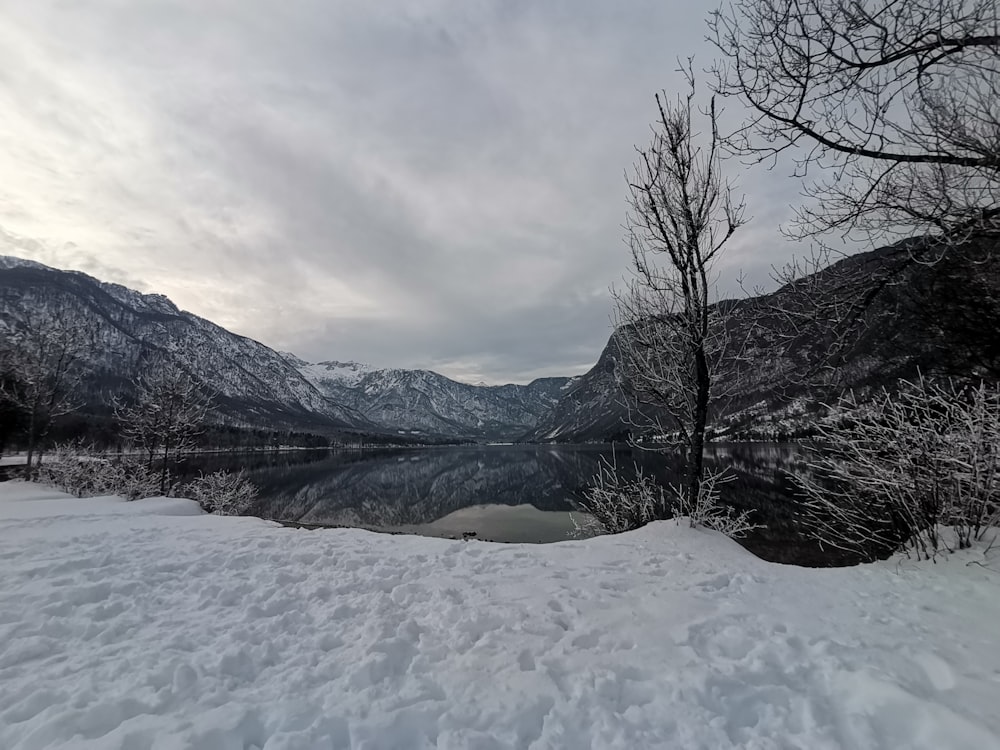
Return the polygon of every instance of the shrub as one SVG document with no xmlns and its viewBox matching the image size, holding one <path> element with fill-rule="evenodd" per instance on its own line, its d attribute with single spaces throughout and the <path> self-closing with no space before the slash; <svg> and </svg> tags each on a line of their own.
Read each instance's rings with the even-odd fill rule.
<svg viewBox="0 0 1000 750">
<path fill-rule="evenodd" d="M 636 480 L 629 480 L 619 476 L 614 465 L 605 463 L 600 468 L 592 486 L 585 491 L 581 506 L 593 519 L 577 529 L 581 532 L 598 533 L 619 533 L 639 528 L 652 521 L 669 517 L 670 499 L 666 490 L 638 468 Z"/>
<path fill-rule="evenodd" d="M 724 471 L 706 473 L 700 484 L 697 499 L 693 505 L 687 501 L 687 494 L 684 487 L 664 488 L 638 468 L 636 478 L 632 480 L 621 477 L 612 464 L 603 464 L 595 478 L 593 486 L 586 491 L 581 506 L 592 517 L 582 524 L 576 523 L 579 534 L 618 533 L 639 528 L 654 520 L 683 516 L 688 519 L 692 527 L 703 527 L 719 531 L 733 538 L 738 538 L 758 527 L 750 522 L 751 511 L 738 512 L 721 502 L 719 486 L 735 478 Z"/>
<path fill-rule="evenodd" d="M 734 475 L 728 473 L 727 468 L 716 472 L 706 472 L 699 485 L 697 498 L 693 505 L 687 501 L 687 493 L 680 487 L 674 487 L 674 515 L 688 517 L 692 527 L 703 527 L 718 531 L 732 538 L 740 538 L 761 525 L 750 522 L 752 510 L 737 511 L 732 507 L 722 503 L 719 486 L 735 479 Z"/>
<path fill-rule="evenodd" d="M 974 387 L 962 387 L 950 382 L 935 384 L 922 377 L 913 383 L 902 381 L 900 393 L 892 395 L 885 391 L 871 403 L 862 403 L 851 393 L 836 408 L 837 419 L 818 426 L 818 444 L 804 470 L 792 476 L 804 501 L 803 520 L 808 531 L 822 543 L 872 559 L 902 550 L 928 560 L 942 550 L 967 548 L 1000 523 L 1000 393 L 982 383 Z"/>
<path fill-rule="evenodd" d="M 147 463 L 136 457 L 127 457 L 119 460 L 120 474 L 114 493 L 131 501 L 156 496 L 162 494 L 162 477 L 151 471 Z"/>
<path fill-rule="evenodd" d="M 132 500 L 159 495 L 159 481 L 143 463 L 131 457 L 123 456 L 110 457 L 95 451 L 87 445 L 59 445 L 41 461 L 36 473 L 35 481 L 64 491 L 77 497 L 91 497 L 103 495 L 116 495 Z"/>
<path fill-rule="evenodd" d="M 257 489 L 246 477 L 242 470 L 235 473 L 220 471 L 198 477 L 186 486 L 185 493 L 191 498 L 197 501 L 206 512 L 222 515 L 240 515 L 248 510 L 257 496 Z"/>
</svg>

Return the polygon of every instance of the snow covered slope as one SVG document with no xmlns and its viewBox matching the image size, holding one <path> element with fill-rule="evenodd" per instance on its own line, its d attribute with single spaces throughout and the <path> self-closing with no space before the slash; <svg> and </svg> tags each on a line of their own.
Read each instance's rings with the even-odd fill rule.
<svg viewBox="0 0 1000 750">
<path fill-rule="evenodd" d="M 897 561 L 849 569 L 813 570 L 763 563 L 723 537 L 662 522 L 626 535 L 542 546 L 468 543 L 347 530 L 302 531 L 254 520 L 201 516 L 192 502 L 165 498 L 126 503 L 112 498 L 79 500 L 20 482 L 0 484 L 0 747 L 6 750 L 155 750 L 480 749 L 798 748 L 804 750 L 997 750 L 1000 746 L 1000 561 L 970 551 L 927 566 Z"/>
<path fill-rule="evenodd" d="M 278 353 L 255 341 L 230 332 L 202 318 L 180 310 L 163 295 L 143 294 L 119 285 L 101 282 L 83 273 L 62 271 L 21 259 L 0 257 L 0 332 L 23 325 L 41 311 L 59 309 L 84 322 L 93 336 L 87 357 L 88 385 L 92 402 L 104 401 L 127 385 L 141 363 L 153 358 L 177 361 L 197 376 L 214 395 L 223 415 L 257 426 L 299 426 L 317 428 L 346 428 L 377 431 L 362 416 L 323 395 Z"/>
<path fill-rule="evenodd" d="M 597 363 L 586 373 L 573 379 L 568 383 L 556 405 L 542 416 L 538 424 L 523 437 L 532 442 L 576 442 L 614 440 L 624 440 L 629 432 L 626 423 L 629 414 L 622 401 L 622 392 L 615 375 L 615 359 L 617 352 L 617 332 L 609 340 Z"/>
<path fill-rule="evenodd" d="M 328 361 L 317 363 L 309 363 L 291 353 L 281 352 L 282 356 L 292 364 L 311 382 L 318 385 L 325 383 L 331 386 L 356 387 L 366 376 L 376 370 L 367 364 L 350 361 L 346 362 Z"/>
<path fill-rule="evenodd" d="M 542 378 L 523 386 L 511 384 L 496 386 L 474 385 L 457 382 L 432 371 L 400 369 L 375 369 L 359 363 L 334 361 L 311 364 L 295 358 L 292 362 L 305 377 L 330 398 L 353 409 L 384 429 L 457 439 L 478 439 L 513 440 L 534 428 L 540 419 L 553 409 L 570 379 L 564 378 Z"/>
</svg>

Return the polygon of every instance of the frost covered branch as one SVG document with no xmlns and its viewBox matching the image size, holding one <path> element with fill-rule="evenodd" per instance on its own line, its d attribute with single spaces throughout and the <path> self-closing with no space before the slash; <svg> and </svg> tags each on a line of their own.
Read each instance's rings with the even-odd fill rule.
<svg viewBox="0 0 1000 750">
<path fill-rule="evenodd" d="M 652 521 L 670 517 L 671 499 L 669 492 L 638 468 L 636 479 L 625 479 L 618 473 L 614 464 L 603 462 L 592 484 L 584 494 L 584 499 L 581 503 L 584 510 L 591 515 L 598 526 L 590 530 L 606 533 L 619 533 L 642 527 Z"/>
<path fill-rule="evenodd" d="M 818 425 L 819 445 L 804 471 L 792 476 L 804 500 L 804 526 L 823 544 L 861 554 L 870 559 L 904 549 L 920 558 L 933 558 L 939 551 L 952 547 L 967 548 L 1000 523 L 1000 391 L 982 384 L 967 389 L 951 383 L 936 384 L 922 378 L 913 383 L 905 382 L 897 396 L 886 392 L 870 403 L 861 403 L 852 392 L 839 403 L 836 420 Z"/>
<path fill-rule="evenodd" d="M 733 481 L 736 477 L 724 468 L 717 471 L 708 471 L 702 479 L 696 499 L 692 504 L 682 487 L 673 487 L 675 515 L 689 518 L 692 527 L 703 527 L 715 530 L 733 538 L 739 538 L 761 526 L 751 522 L 752 510 L 737 511 L 721 501 L 720 485 Z"/>
<path fill-rule="evenodd" d="M 243 470 L 233 473 L 224 470 L 201 476 L 191 482 L 183 489 L 183 493 L 198 502 L 205 511 L 221 515 L 241 515 L 247 511 L 257 497 L 257 488 L 247 479 Z"/>
<path fill-rule="evenodd" d="M 160 492 L 166 494 L 169 463 L 178 461 L 183 454 L 194 446 L 194 438 L 202 432 L 204 421 L 211 407 L 211 400 L 200 383 L 189 373 L 178 366 L 170 364 L 151 365 L 146 374 L 134 380 L 135 392 L 133 401 L 115 403 L 115 414 L 120 424 L 123 437 L 146 454 L 148 467 L 151 471 L 155 459 L 160 461 Z"/>
<path fill-rule="evenodd" d="M 83 445 L 61 445 L 43 459 L 37 469 L 36 482 L 62 490 L 77 497 L 90 497 L 108 495 L 120 496 L 132 501 L 159 494 L 159 478 L 140 461 L 130 456 L 108 456 Z"/>
<path fill-rule="evenodd" d="M 676 517 L 686 517 L 692 527 L 702 527 L 715 530 L 737 539 L 757 527 L 750 521 L 751 511 L 737 511 L 721 502 L 719 486 L 735 478 L 725 470 L 707 472 L 699 484 L 699 491 L 694 503 L 690 502 L 684 486 L 663 487 L 637 467 L 636 479 L 626 479 L 619 474 L 614 464 L 604 463 L 595 478 L 593 484 L 585 493 L 581 506 L 592 517 L 592 522 L 578 527 L 578 531 L 586 533 L 619 533 L 639 528 L 652 521 Z"/>
<path fill-rule="evenodd" d="M 71 412 L 78 406 L 79 392 L 83 379 L 81 363 L 91 340 L 91 333 L 84 324 L 63 307 L 50 310 L 33 310 L 26 312 L 21 321 L 0 321 L 0 331 L 3 335 L 3 351 L 0 355 L 0 397 L 24 412 L 27 441 L 26 476 L 32 479 L 35 462 L 54 419 Z"/>
</svg>

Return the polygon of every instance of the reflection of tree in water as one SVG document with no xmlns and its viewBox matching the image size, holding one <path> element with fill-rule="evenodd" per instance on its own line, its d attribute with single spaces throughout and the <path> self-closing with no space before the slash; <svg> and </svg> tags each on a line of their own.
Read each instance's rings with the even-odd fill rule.
<svg viewBox="0 0 1000 750">
<path fill-rule="evenodd" d="M 203 470 L 243 466 L 260 490 L 261 500 L 251 512 L 281 521 L 321 525 L 346 525 L 377 528 L 428 524 L 458 510 L 475 505 L 531 505 L 542 511 L 570 511 L 597 472 L 601 461 L 613 461 L 620 473 L 633 476 L 636 463 L 664 486 L 681 482 L 680 457 L 630 448 L 537 446 L 464 447 L 333 453 L 294 453 L 275 456 L 215 458 L 199 465 Z M 796 501 L 785 474 L 803 459 L 796 445 L 754 443 L 710 444 L 706 458 L 709 467 L 728 464 L 738 479 L 723 486 L 723 501 L 741 509 L 753 508 L 767 528 L 752 533 L 743 543 L 752 551 L 766 559 L 807 564 L 830 564 L 838 561 L 802 535 L 796 527 Z"/>
</svg>

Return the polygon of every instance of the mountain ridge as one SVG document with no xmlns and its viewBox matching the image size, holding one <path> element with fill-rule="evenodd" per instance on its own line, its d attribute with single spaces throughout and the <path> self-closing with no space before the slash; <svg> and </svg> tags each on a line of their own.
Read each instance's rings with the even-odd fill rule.
<svg viewBox="0 0 1000 750">
<path fill-rule="evenodd" d="M 729 307 L 735 340 L 745 341 L 746 364 L 734 369 L 740 379 L 725 384 L 733 396 L 715 405 L 709 424 L 715 437 L 769 439 L 808 434 L 812 422 L 846 389 L 868 393 L 897 386 L 899 379 L 916 377 L 920 373 L 962 378 L 969 375 L 1000 380 L 1000 288 L 1000 256 L 989 244 L 973 243 L 954 249 L 931 265 L 912 262 L 913 239 L 892 245 L 849 256 L 820 271 L 766 295 L 717 303 Z M 613 332 L 595 367 L 577 379 L 551 411 L 520 439 L 525 442 L 578 442 L 624 440 L 631 434 L 650 435 L 651 423 L 623 394 L 614 363 L 624 330 Z M 774 310 L 788 310 L 802 304 L 801 289 L 806 285 L 819 311 L 841 306 L 876 279 L 878 291 L 848 329 L 833 331 L 827 319 L 801 320 L 795 325 Z"/>
<path fill-rule="evenodd" d="M 512 440 L 531 428 L 556 399 L 554 395 L 568 380 L 564 378 L 542 378 L 528 385 L 474 386 L 457 382 L 435 372 L 397 368 L 377 369 L 362 364 L 331 359 L 314 365 L 288 352 L 280 352 L 179 308 L 164 295 L 139 292 L 119 284 L 101 281 L 83 272 L 55 269 L 32 260 L 0 255 L 0 332 L 28 325 L 33 311 L 67 309 L 93 333 L 96 346 L 86 356 L 86 388 L 91 407 L 108 411 L 111 394 L 128 390 L 130 380 L 150 361 L 175 362 L 196 376 L 214 395 L 219 414 L 226 422 L 285 427 L 335 434 L 340 432 L 404 436 L 409 440 Z"/>
<path fill-rule="evenodd" d="M 99 354 L 89 361 L 91 390 L 107 411 L 109 395 L 123 389 L 142 364 L 156 357 L 174 359 L 202 379 L 214 394 L 224 417 L 232 422 L 304 429 L 322 434 L 361 433 L 412 442 L 588 442 L 626 439 L 631 433 L 649 433 L 649 425 L 623 399 L 615 362 L 623 331 L 614 332 L 591 371 L 571 378 L 539 378 L 527 384 L 470 385 L 429 370 L 382 368 L 332 358 L 313 364 L 289 352 L 279 352 L 178 308 L 164 295 L 143 293 L 75 271 L 61 271 L 30 260 L 0 255 L 0 330 L 25 325 L 27 310 L 63 305 L 75 310 L 94 333 Z M 906 242 L 849 257 L 803 281 L 759 297 L 721 302 L 731 309 L 735 334 L 745 338 L 748 362 L 731 399 L 712 412 L 712 430 L 717 436 L 774 438 L 802 431 L 817 417 L 817 405 L 846 388 L 875 389 L 920 372 L 940 371 L 943 362 L 959 374 L 971 368 L 1000 376 L 1000 261 L 990 248 L 978 256 L 956 252 L 931 267 L 910 263 Z M 874 278 L 888 278 L 832 367 L 826 360 L 831 346 L 830 332 L 818 320 L 797 330 L 783 330 L 780 319 L 765 320 L 769 310 L 796 304 L 796 284 L 807 283 L 836 304 Z M 807 382 L 818 369 L 824 377 Z"/>
<path fill-rule="evenodd" d="M 571 379 L 567 378 L 538 378 L 525 385 L 511 384 L 484 386 L 461 383 L 434 371 L 399 368 L 373 368 L 353 362 L 328 361 L 312 364 L 297 358 L 299 372 L 330 398 L 353 408 L 374 424 L 415 436 L 445 436 L 476 440 L 514 440 L 533 427 L 542 416 L 556 404 L 557 396 Z"/>
</svg>

